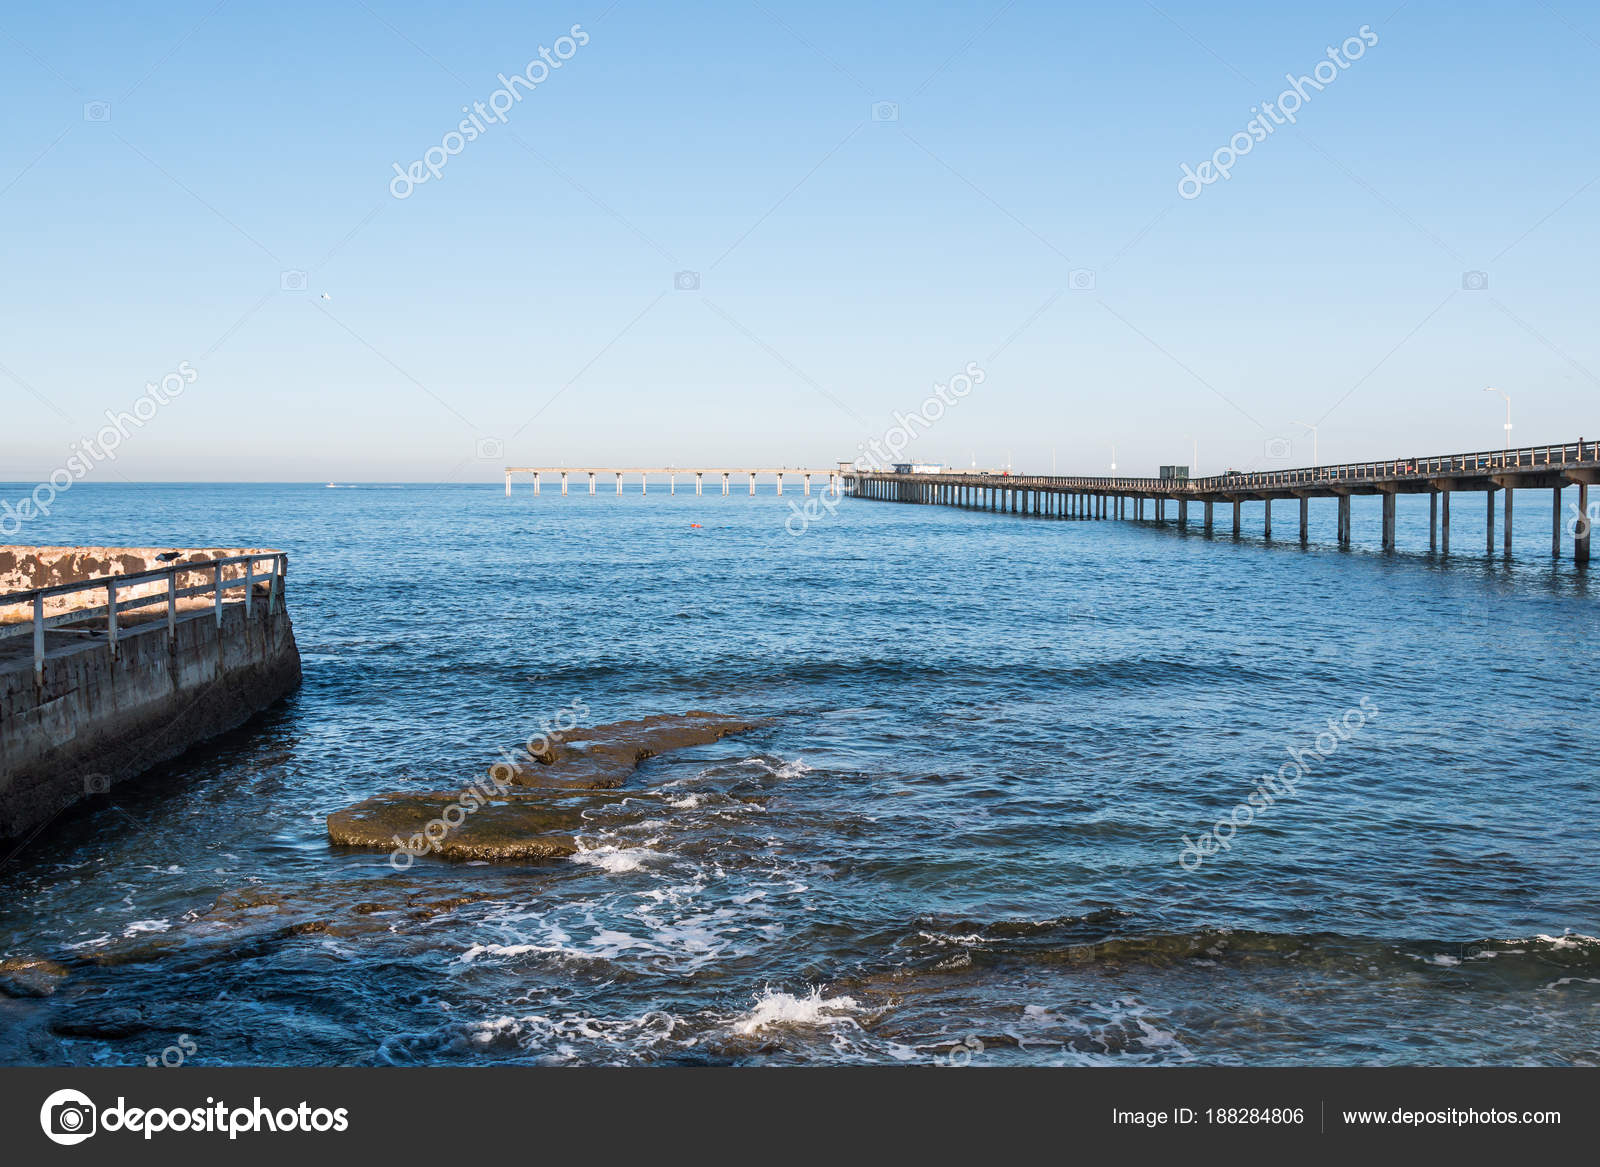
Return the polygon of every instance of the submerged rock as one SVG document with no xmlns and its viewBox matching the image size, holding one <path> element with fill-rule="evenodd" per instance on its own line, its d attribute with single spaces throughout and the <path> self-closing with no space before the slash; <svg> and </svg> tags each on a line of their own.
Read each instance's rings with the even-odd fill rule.
<svg viewBox="0 0 1600 1167">
<path fill-rule="evenodd" d="M 97 1003 L 78 1007 L 65 1015 L 54 1019 L 50 1024 L 51 1031 L 60 1036 L 101 1039 L 121 1039 L 131 1037 L 147 1031 L 150 1027 L 140 1008 Z"/>
<path fill-rule="evenodd" d="M 496 766 L 491 773 L 516 785 L 547 788 L 608 789 L 620 786 L 642 761 L 662 753 L 700 745 L 771 724 L 771 720 L 746 718 L 693 710 L 683 714 L 657 715 L 603 726 L 551 733 L 541 749 L 531 752 L 532 765 Z"/>
<path fill-rule="evenodd" d="M 52 996 L 68 975 L 68 969 L 62 965 L 47 959 L 33 958 L 9 958 L 0 961 L 0 995 L 35 998 Z"/>
</svg>

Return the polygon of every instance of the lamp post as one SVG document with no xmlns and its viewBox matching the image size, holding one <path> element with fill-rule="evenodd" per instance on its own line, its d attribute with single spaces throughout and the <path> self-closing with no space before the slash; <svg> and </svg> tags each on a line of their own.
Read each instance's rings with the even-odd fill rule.
<svg viewBox="0 0 1600 1167">
<path fill-rule="evenodd" d="M 1495 387 L 1485 387 L 1484 391 L 1499 393 L 1506 401 L 1506 420 L 1504 424 L 1505 437 L 1504 442 L 1504 450 L 1508 452 L 1512 427 L 1511 416 L 1511 400 L 1507 394 Z"/>
<path fill-rule="evenodd" d="M 1311 433 L 1313 440 L 1313 467 L 1319 466 L 1318 457 L 1318 427 L 1304 422 L 1294 421 L 1290 424 L 1298 425 L 1306 429 Z"/>
</svg>

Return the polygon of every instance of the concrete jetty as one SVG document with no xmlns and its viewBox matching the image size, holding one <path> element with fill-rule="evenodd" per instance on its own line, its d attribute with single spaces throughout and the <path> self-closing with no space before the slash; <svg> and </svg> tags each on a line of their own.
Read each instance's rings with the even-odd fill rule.
<svg viewBox="0 0 1600 1167">
<path fill-rule="evenodd" d="M 0 546 L 0 839 L 30 835 L 75 802 L 152 768 L 204 740 L 237 727 L 297 687 L 302 670 L 285 601 L 286 553 L 273 550 Z"/>
</svg>

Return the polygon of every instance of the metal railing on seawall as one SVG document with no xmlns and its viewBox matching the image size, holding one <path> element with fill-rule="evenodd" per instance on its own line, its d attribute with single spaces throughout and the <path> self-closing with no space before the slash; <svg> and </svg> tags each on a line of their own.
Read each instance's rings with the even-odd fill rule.
<svg viewBox="0 0 1600 1167">
<path fill-rule="evenodd" d="M 117 657 L 121 615 L 134 610 L 165 603 L 168 641 L 175 643 L 180 600 L 210 594 L 217 626 L 221 628 L 225 593 L 243 587 L 246 618 L 252 615 L 256 584 L 270 584 L 266 601 L 268 614 L 283 611 L 288 555 L 283 552 L 263 552 L 178 563 L 165 567 L 4 594 L 0 594 L 0 611 L 25 605 L 31 607 L 31 619 L 10 623 L 0 623 L 0 640 L 32 635 L 35 679 L 42 678 L 45 656 L 45 633 L 48 628 L 105 619 L 108 649 L 113 658 Z M 46 605 L 51 599 L 98 590 L 106 591 L 105 602 L 92 607 L 73 607 L 47 616 Z M 165 589 L 119 598 L 119 591 L 130 592 L 156 581 L 165 581 Z M 207 573 L 211 576 L 208 582 L 180 587 L 180 575 Z M 243 571 L 227 576 L 226 570 L 243 564 Z M 269 567 L 258 573 L 256 565 L 265 561 Z"/>
</svg>

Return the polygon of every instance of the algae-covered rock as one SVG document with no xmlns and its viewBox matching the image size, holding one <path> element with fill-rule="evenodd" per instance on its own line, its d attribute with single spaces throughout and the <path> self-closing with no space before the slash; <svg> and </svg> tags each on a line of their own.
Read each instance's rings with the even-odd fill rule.
<svg viewBox="0 0 1600 1167">
<path fill-rule="evenodd" d="M 663 753 L 708 743 L 770 724 L 770 721 L 693 710 L 682 714 L 664 714 L 585 729 L 577 729 L 550 734 L 542 748 L 532 753 L 533 764 L 498 767 L 492 773 L 516 785 L 547 788 L 610 789 L 620 786 L 642 761 Z"/>
<path fill-rule="evenodd" d="M 68 976 L 68 969 L 55 961 L 39 958 L 8 958 L 0 961 L 0 994 L 15 997 L 41 998 L 53 995 Z"/>
<path fill-rule="evenodd" d="M 395 793 L 380 795 L 328 816 L 329 839 L 336 844 L 388 851 L 399 855 L 396 867 L 407 868 L 416 857 L 431 854 L 447 860 L 545 860 L 565 857 L 576 852 L 575 835 L 582 824 L 581 813 L 588 803 L 569 800 L 558 802 L 519 795 L 485 800 L 466 792 L 417 794 Z"/>
<path fill-rule="evenodd" d="M 584 826 L 584 812 L 606 804 L 599 796 L 584 793 L 618 788 L 643 760 L 665 752 L 705 744 L 764 725 L 766 721 L 696 711 L 553 733 L 523 752 L 529 761 L 517 766 L 501 762 L 474 785 L 459 791 L 382 794 L 328 816 L 327 827 L 332 843 L 391 852 L 391 862 L 402 871 L 423 855 L 454 861 L 533 861 L 563 858 L 577 852 L 576 836 Z"/>
</svg>

